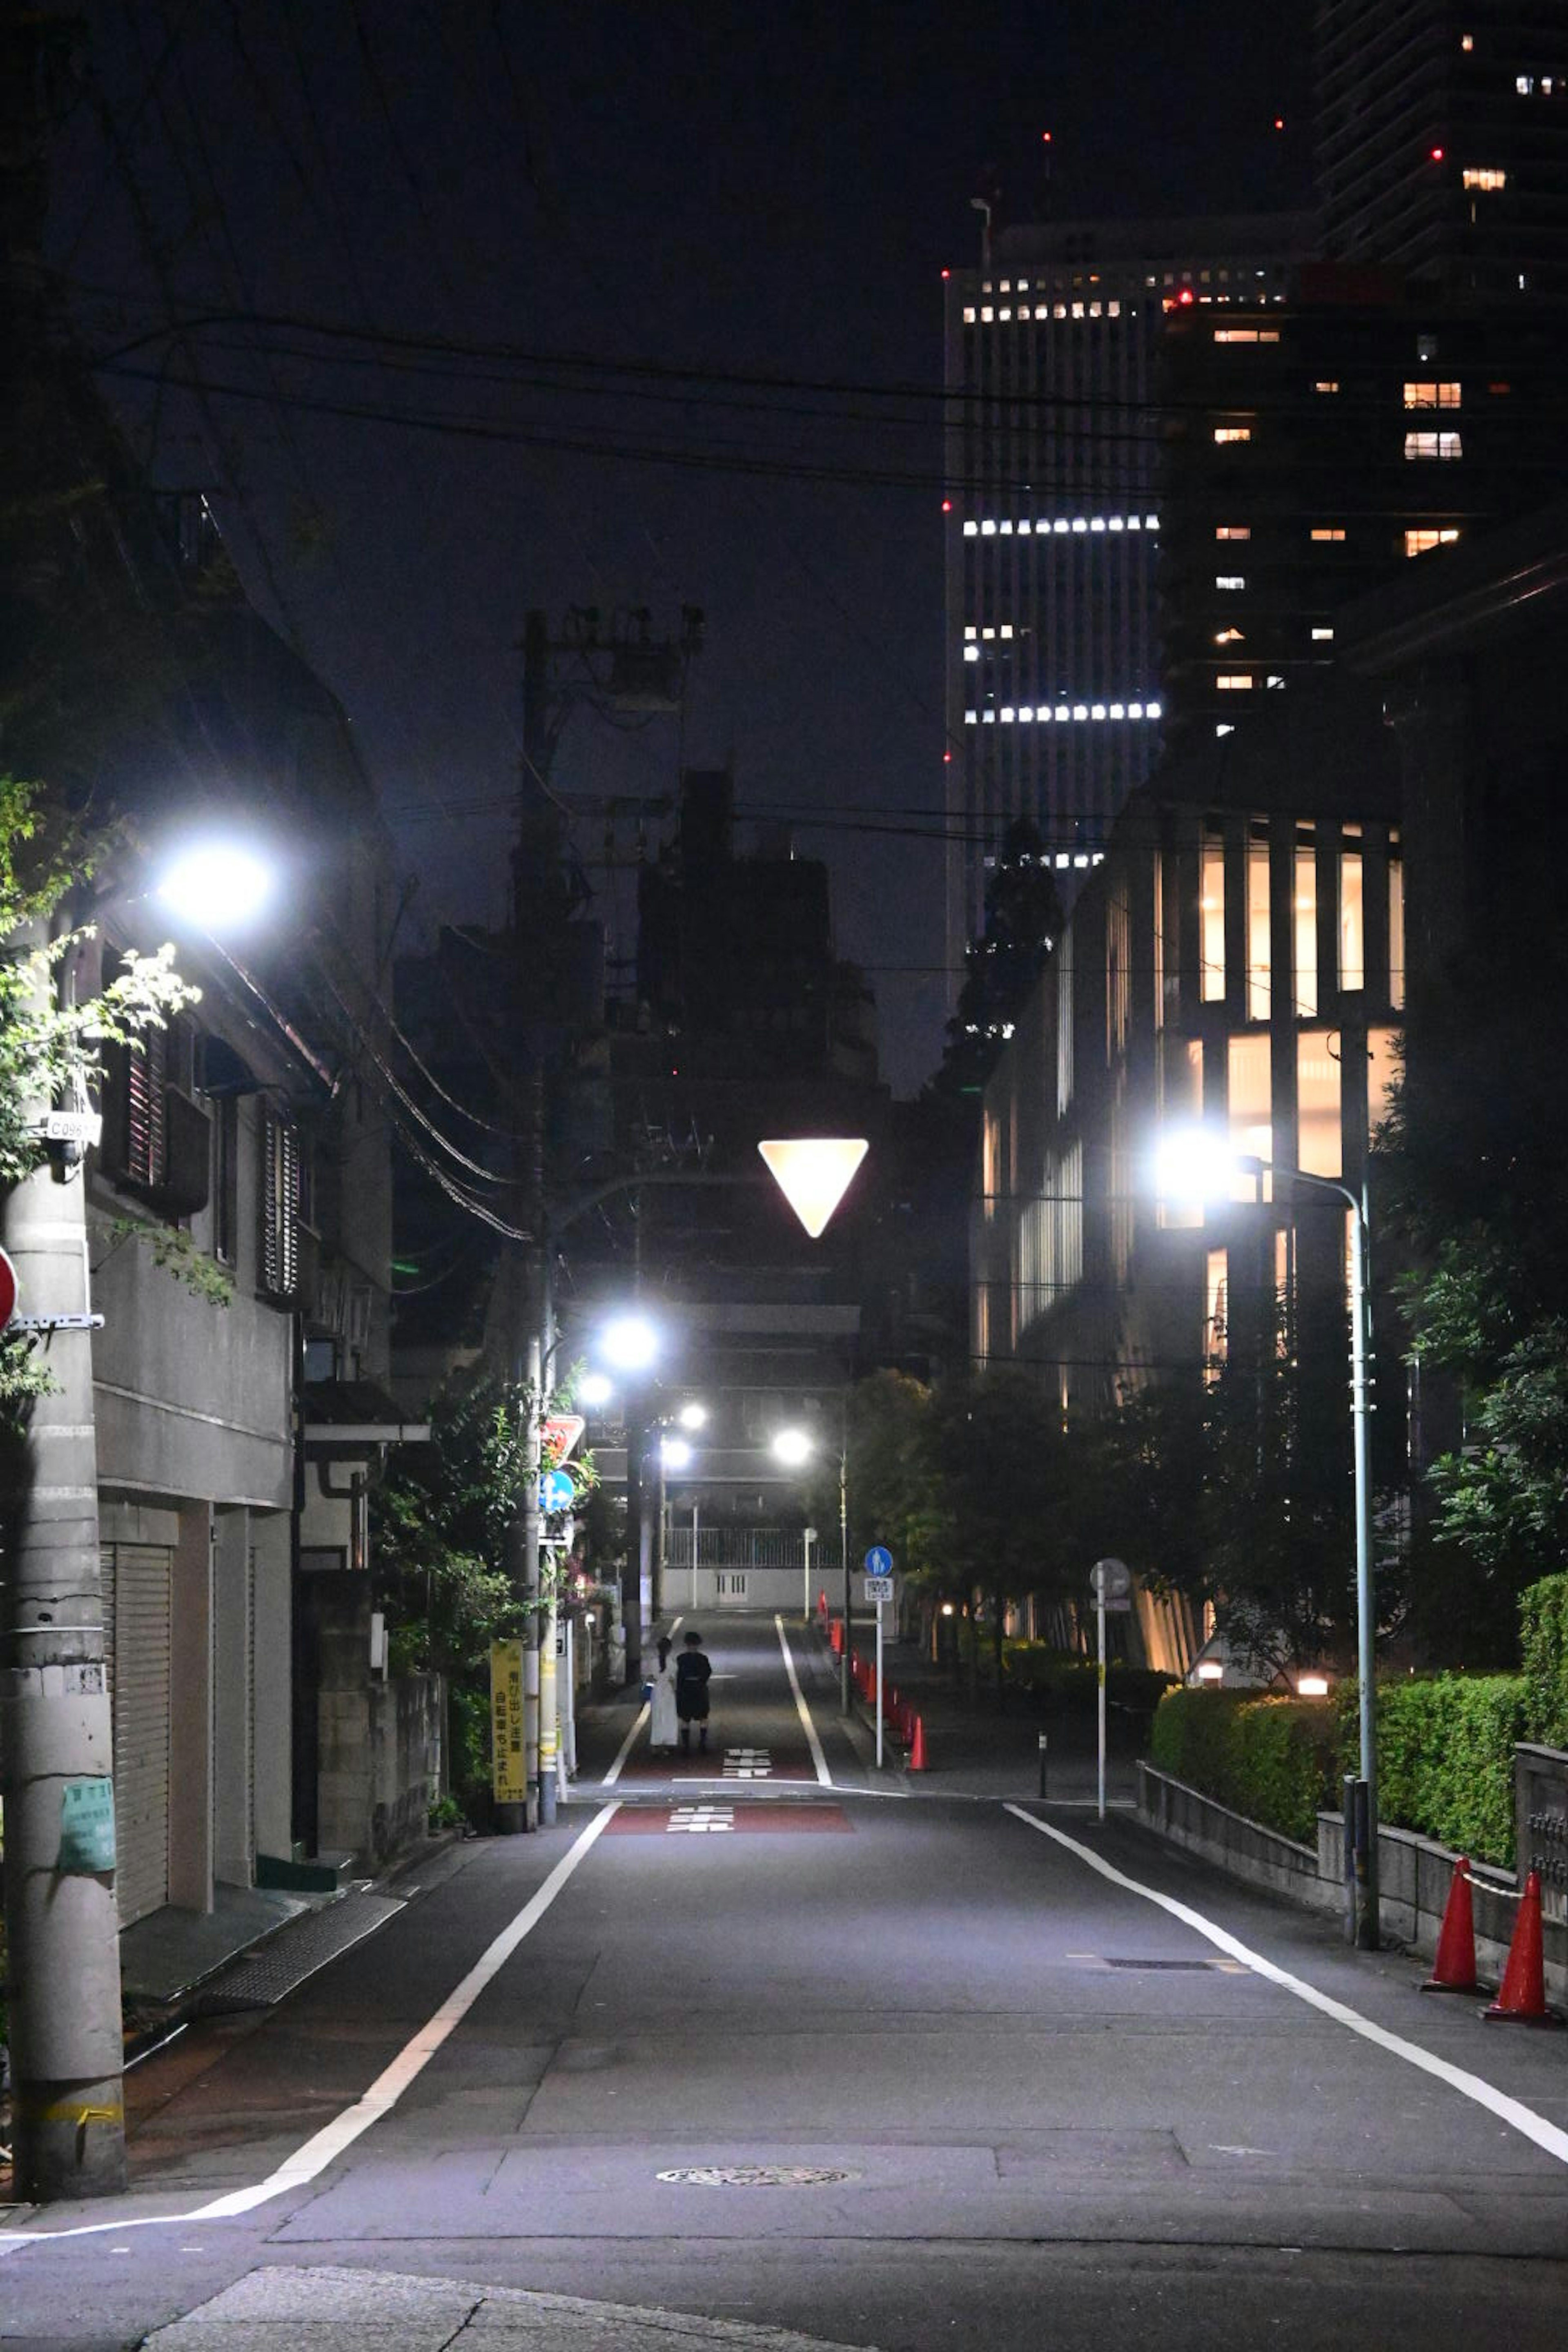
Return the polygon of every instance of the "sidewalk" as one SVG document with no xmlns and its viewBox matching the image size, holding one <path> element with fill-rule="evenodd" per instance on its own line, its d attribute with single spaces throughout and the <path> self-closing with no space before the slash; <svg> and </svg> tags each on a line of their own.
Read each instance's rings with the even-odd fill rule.
<svg viewBox="0 0 1568 2352">
<path fill-rule="evenodd" d="M 1053 1803 L 1092 1803 L 1097 1790 L 1096 1721 L 1092 1711 L 1051 1714 L 1028 1692 L 1008 1692 L 1005 1706 L 999 1709 L 994 1693 L 983 1686 L 977 1700 L 970 1700 L 966 1683 L 931 1663 L 913 1640 L 889 1640 L 883 1647 L 886 1686 L 913 1706 L 923 1726 L 926 1770 L 909 1775 L 907 1752 L 886 1739 L 885 1762 L 900 1784 L 918 1792 L 1032 1801 L 1040 1796 L 1040 1735 L 1047 1737 L 1047 1794 Z M 1137 1727 L 1121 1709 L 1112 1705 L 1108 1717 L 1107 1802 L 1131 1804 L 1136 1794 Z M 815 1616 L 802 1641 L 810 1669 L 809 1696 L 814 1711 L 837 1703 L 840 1661 L 831 1653 L 820 1619 Z M 858 1619 L 854 1644 L 862 1656 L 874 1654 L 874 1633 Z M 856 1695 L 853 1707 L 868 1738 L 875 1736 L 871 1707 Z"/>
</svg>

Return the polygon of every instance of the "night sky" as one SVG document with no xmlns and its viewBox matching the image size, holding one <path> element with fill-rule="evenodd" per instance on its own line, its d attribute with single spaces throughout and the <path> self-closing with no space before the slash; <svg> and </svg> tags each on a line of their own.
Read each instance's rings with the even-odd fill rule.
<svg viewBox="0 0 1568 2352">
<path fill-rule="evenodd" d="M 89 78 L 59 137 L 51 246 L 93 351 L 116 352 L 180 311 L 261 312 L 417 339 L 417 350 L 227 322 L 126 352 L 103 376 L 162 482 L 209 489 L 255 600 L 300 646 L 345 704 L 418 892 L 418 918 L 496 921 L 518 752 L 521 625 L 528 607 L 648 605 L 660 629 L 698 604 L 709 626 L 684 720 L 616 731 L 583 711 L 564 732 L 554 779 L 566 794 L 668 793 L 681 761 L 735 764 L 741 806 L 790 814 L 800 849 L 832 861 L 838 950 L 869 967 L 880 1005 L 884 1072 L 906 1093 L 931 1072 L 942 1043 L 941 273 L 976 254 L 972 194 L 990 170 L 1016 214 L 1220 212 L 1306 201 L 1309 7 L 1245 13 L 1207 5 L 522 5 L 522 0 L 88 0 Z M 720 381 L 766 374 L 835 387 L 808 394 Z M 896 404 L 848 387 L 910 386 Z"/>
</svg>

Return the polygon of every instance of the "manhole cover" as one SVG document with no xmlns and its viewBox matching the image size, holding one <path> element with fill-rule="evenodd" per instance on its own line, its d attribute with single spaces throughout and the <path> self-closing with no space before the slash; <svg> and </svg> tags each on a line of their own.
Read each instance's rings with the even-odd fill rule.
<svg viewBox="0 0 1568 2352">
<path fill-rule="evenodd" d="M 807 2187 L 840 2183 L 859 2177 L 853 2171 L 807 2166 L 764 2165 L 761 2166 L 695 2166 L 660 2171 L 656 2176 L 660 2182 L 707 2187 Z"/>
</svg>

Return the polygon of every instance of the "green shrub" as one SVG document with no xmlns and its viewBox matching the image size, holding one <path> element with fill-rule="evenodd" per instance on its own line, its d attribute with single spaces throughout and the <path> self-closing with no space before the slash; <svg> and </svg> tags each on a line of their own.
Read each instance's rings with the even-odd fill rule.
<svg viewBox="0 0 1568 2352">
<path fill-rule="evenodd" d="M 1184 1688 L 1167 1692 L 1155 1712 L 1151 1742 L 1151 1761 L 1159 1769 L 1252 1820 L 1304 1843 L 1315 1841 L 1317 1811 L 1332 1801 L 1339 1735 L 1335 1716 L 1320 1703 L 1244 1691 L 1216 1692 Z"/>
<path fill-rule="evenodd" d="M 1525 1591 L 1520 1601 L 1523 1677 L 1527 1686 L 1527 1738 L 1544 1744 L 1568 1748 L 1568 1574 L 1557 1574 L 1539 1580 Z"/>
<path fill-rule="evenodd" d="M 1090 1712 L 1095 1708 L 1098 1686 L 1097 1663 L 1079 1653 L 1062 1650 L 1043 1642 L 1015 1640 L 1004 1643 L 1004 1670 L 1008 1684 L 1032 1693 L 1050 1709 L 1064 1712 Z M 1174 1677 L 1113 1660 L 1108 1666 L 1108 1696 L 1114 1704 L 1130 1710 L 1150 1713 L 1173 1685 Z"/>
<path fill-rule="evenodd" d="M 1514 1856 L 1514 1744 L 1527 1737 L 1531 1701 L 1528 1676 L 1447 1675 L 1381 1684 L 1378 1690 L 1379 1813 L 1385 1822 L 1417 1832 L 1477 1858 L 1510 1865 Z M 1345 1727 L 1347 1769 L 1356 1750 L 1353 1709 Z"/>
</svg>

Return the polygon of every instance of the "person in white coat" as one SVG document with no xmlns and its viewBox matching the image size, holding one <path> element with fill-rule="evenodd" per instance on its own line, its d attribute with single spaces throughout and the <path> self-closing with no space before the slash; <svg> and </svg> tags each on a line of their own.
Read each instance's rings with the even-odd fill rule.
<svg viewBox="0 0 1568 2352">
<path fill-rule="evenodd" d="M 650 1747 L 654 1749 L 673 1751 L 677 1746 L 678 1731 L 675 1671 L 670 1660 L 671 1642 L 667 1635 L 658 1640 L 658 1666 L 651 1680 Z"/>
</svg>

